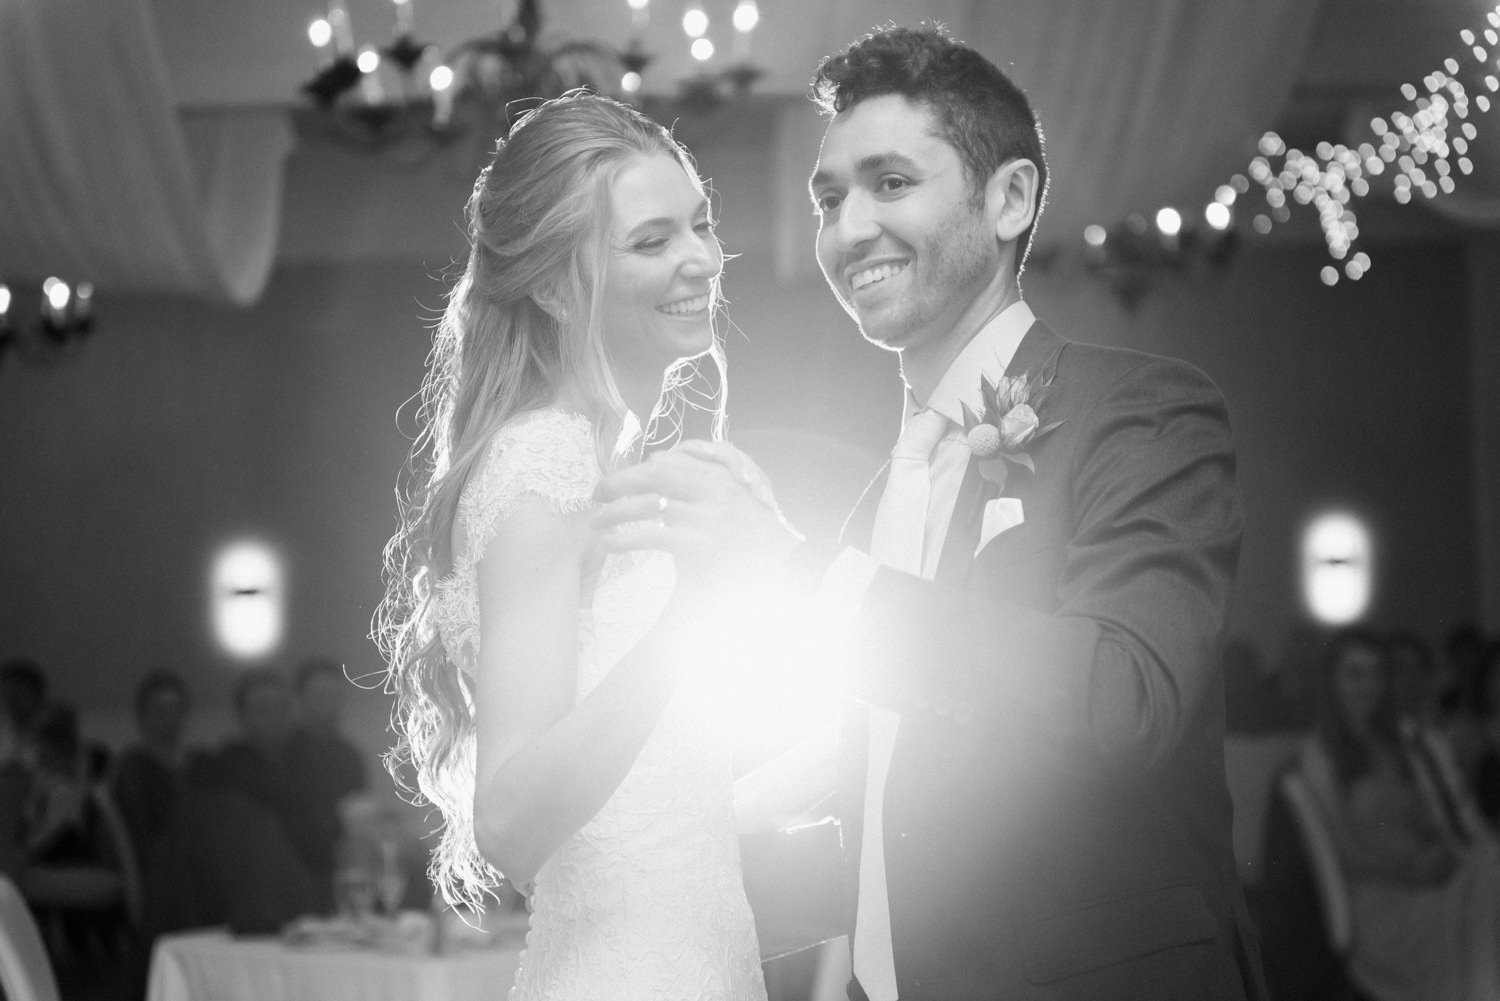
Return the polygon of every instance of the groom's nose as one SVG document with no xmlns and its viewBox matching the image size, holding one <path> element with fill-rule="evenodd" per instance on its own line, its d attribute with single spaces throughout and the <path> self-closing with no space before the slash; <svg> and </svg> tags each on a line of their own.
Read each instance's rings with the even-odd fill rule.
<svg viewBox="0 0 1500 1001">
<path fill-rule="evenodd" d="M 839 206 L 838 214 L 833 226 L 832 235 L 836 248 L 842 252 L 852 251 L 873 240 L 879 235 L 880 229 L 877 216 L 878 206 L 874 199 L 864 192 L 851 191 Z"/>
</svg>

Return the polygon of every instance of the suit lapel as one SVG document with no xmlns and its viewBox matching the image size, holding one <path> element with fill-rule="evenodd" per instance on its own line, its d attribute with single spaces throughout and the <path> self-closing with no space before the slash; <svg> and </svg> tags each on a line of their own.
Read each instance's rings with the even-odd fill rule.
<svg viewBox="0 0 1500 1001">
<path fill-rule="evenodd" d="M 1013 469 L 1003 492 L 980 474 L 978 460 L 970 458 L 955 504 L 935 577 L 938 582 L 960 586 L 965 583 L 980 538 L 985 503 L 1000 496 L 1015 496 L 1015 480 L 1025 471 Z M 1037 370 L 1046 379 L 1052 374 L 1043 367 L 1055 369 L 1057 353 L 1065 342 L 1040 321 L 1034 321 L 1019 345 L 1005 373 L 1010 377 Z"/>
<path fill-rule="evenodd" d="M 981 529 L 983 508 L 986 501 L 996 496 L 995 485 L 981 476 L 979 462 L 971 457 L 966 468 L 944 540 L 943 549 L 934 578 L 938 582 L 951 585 L 961 585 L 965 582 Z"/>
</svg>

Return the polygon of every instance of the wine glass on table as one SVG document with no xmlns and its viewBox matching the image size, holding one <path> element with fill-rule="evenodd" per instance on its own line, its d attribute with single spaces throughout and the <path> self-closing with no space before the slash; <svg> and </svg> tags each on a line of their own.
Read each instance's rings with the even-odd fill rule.
<svg viewBox="0 0 1500 1001">
<path fill-rule="evenodd" d="M 406 874 L 403 868 L 396 842 L 392 840 L 383 840 L 379 847 L 379 859 L 374 882 L 374 889 L 381 913 L 387 917 L 394 918 L 399 911 L 404 898 L 407 882 Z"/>
</svg>

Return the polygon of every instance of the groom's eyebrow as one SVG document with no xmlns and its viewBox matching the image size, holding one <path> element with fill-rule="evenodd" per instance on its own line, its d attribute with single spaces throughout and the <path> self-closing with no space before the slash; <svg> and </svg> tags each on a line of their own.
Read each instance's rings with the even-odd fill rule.
<svg viewBox="0 0 1500 1001">
<path fill-rule="evenodd" d="M 905 155 L 893 151 L 870 154 L 863 157 L 855 164 L 855 173 L 862 175 L 874 174 L 894 169 L 905 172 L 914 172 L 917 167 L 916 163 Z M 832 173 L 820 168 L 812 176 L 809 182 L 811 188 L 830 183 L 833 179 Z"/>
</svg>

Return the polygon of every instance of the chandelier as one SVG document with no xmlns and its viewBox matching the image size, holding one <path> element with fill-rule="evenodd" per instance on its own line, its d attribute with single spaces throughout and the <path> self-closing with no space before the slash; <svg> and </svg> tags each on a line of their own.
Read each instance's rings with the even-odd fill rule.
<svg viewBox="0 0 1500 1001">
<path fill-rule="evenodd" d="M 494 32 L 463 40 L 447 49 L 417 40 L 413 25 L 413 0 L 393 0 L 396 23 L 386 45 L 358 44 L 343 0 L 334 0 L 325 15 L 312 21 L 307 34 L 317 53 L 319 69 L 301 88 L 321 124 L 337 139 L 373 150 L 397 145 L 440 146 L 479 129 L 487 140 L 506 133 L 515 114 L 531 104 L 512 109 L 514 102 L 550 98 L 579 87 L 639 105 L 646 71 L 652 60 L 641 39 L 650 17 L 650 0 L 623 0 L 630 10 L 631 34 L 623 47 L 586 39 L 544 45 L 541 0 L 520 0 L 512 19 Z M 708 69 L 717 53 L 708 35 L 709 16 L 701 0 L 687 0 L 681 23 L 694 62 L 703 69 L 679 82 L 677 100 L 691 110 L 707 110 L 728 99 L 746 96 L 762 71 L 749 60 L 749 40 L 760 19 L 756 0 L 734 0 L 732 50 L 721 69 Z"/>
<path fill-rule="evenodd" d="M 0 363 L 12 349 L 24 362 L 43 367 L 62 359 L 91 331 L 94 319 L 93 302 L 94 291 L 92 283 L 80 280 L 74 287 L 55 277 L 49 277 L 42 284 L 34 322 L 26 322 L 16 315 L 21 311 L 8 284 L 0 283 Z"/>
<path fill-rule="evenodd" d="M 1087 271 L 1104 282 L 1127 309 L 1133 309 L 1158 281 L 1168 276 L 1200 275 L 1225 268 L 1237 251 L 1239 239 L 1232 208 L 1237 193 L 1234 185 L 1221 186 L 1215 200 L 1206 206 L 1200 223 L 1171 207 L 1160 208 L 1150 220 L 1142 213 L 1133 213 L 1109 228 L 1095 223 L 1085 227 L 1083 260 Z"/>
</svg>

